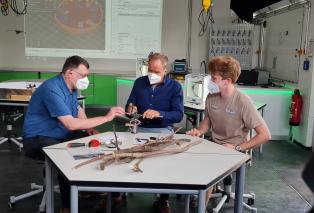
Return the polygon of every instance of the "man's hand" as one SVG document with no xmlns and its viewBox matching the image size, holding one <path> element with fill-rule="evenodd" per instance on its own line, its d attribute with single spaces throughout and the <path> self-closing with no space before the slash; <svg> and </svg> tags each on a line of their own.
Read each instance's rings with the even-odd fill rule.
<svg viewBox="0 0 314 213">
<path fill-rule="evenodd" d="M 194 128 L 186 132 L 187 135 L 196 136 L 198 137 L 202 135 L 202 133 L 196 128 Z"/>
<path fill-rule="evenodd" d="M 131 114 L 137 113 L 138 111 L 136 106 L 131 103 L 130 103 L 127 108 L 127 112 Z"/>
<path fill-rule="evenodd" d="M 150 109 L 146 110 L 143 114 L 143 119 L 147 118 L 148 119 L 153 119 L 159 117 L 160 117 L 160 113 L 158 111 Z"/>
<path fill-rule="evenodd" d="M 112 107 L 109 111 L 106 116 L 108 120 L 109 121 L 113 120 L 116 117 L 123 116 L 125 113 L 124 109 L 121 107 Z"/>
<path fill-rule="evenodd" d="M 99 131 L 95 130 L 97 129 L 92 128 L 90 129 L 87 130 L 87 131 L 89 135 L 92 135 L 99 134 Z"/>
<path fill-rule="evenodd" d="M 224 147 L 235 150 L 235 146 L 229 143 L 227 143 L 223 144 Z"/>
</svg>

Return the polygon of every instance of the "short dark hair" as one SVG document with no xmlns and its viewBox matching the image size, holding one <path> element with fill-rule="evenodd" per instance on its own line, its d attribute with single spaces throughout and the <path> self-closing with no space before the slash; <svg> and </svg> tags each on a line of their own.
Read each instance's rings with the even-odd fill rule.
<svg viewBox="0 0 314 213">
<path fill-rule="evenodd" d="M 64 64 L 62 69 L 62 73 L 63 73 L 67 72 L 65 71 L 72 68 L 78 68 L 78 66 L 82 64 L 88 69 L 89 69 L 89 63 L 83 58 L 77 55 L 73 55 L 75 56 L 71 56 L 67 58 Z"/>
</svg>

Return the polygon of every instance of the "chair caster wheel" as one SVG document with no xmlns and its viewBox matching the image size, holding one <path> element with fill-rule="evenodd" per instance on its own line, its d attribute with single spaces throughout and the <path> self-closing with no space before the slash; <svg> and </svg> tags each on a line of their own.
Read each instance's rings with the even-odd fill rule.
<svg viewBox="0 0 314 213">
<path fill-rule="evenodd" d="M 8 208 L 11 210 L 13 210 L 15 206 L 15 204 L 10 202 L 8 202 Z"/>
<path fill-rule="evenodd" d="M 249 198 L 247 202 L 248 205 L 250 206 L 254 205 L 254 199 L 250 198 Z"/>
<path fill-rule="evenodd" d="M 250 211 L 253 213 L 257 213 L 257 209 L 255 208 L 254 208 Z"/>
</svg>

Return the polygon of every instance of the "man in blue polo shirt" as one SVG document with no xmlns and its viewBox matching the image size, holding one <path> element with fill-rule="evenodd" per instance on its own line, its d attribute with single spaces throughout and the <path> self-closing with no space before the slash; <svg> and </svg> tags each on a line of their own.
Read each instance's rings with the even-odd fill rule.
<svg viewBox="0 0 314 213">
<path fill-rule="evenodd" d="M 168 58 L 164 55 L 159 53 L 155 53 L 149 56 L 148 67 L 148 76 L 144 76 L 137 79 L 136 80 L 126 105 L 127 113 L 138 113 L 144 115 L 140 118 L 141 124 L 137 131 L 141 132 L 162 133 L 173 133 L 173 124 L 182 121 L 184 111 L 183 100 L 183 93 L 181 85 L 176 81 L 169 78 L 166 74 L 166 69 Z M 168 200 L 168 195 L 162 194 L 159 200 L 154 204 L 160 212 L 167 213 L 165 212 L 170 212 L 170 208 Z"/>
<path fill-rule="evenodd" d="M 141 132 L 168 133 L 173 133 L 173 124 L 182 121 L 184 111 L 183 102 L 183 93 L 181 85 L 176 81 L 169 78 L 166 74 L 166 69 L 168 58 L 164 55 L 159 53 L 155 53 L 149 56 L 148 69 L 148 75 L 136 79 L 132 90 L 126 105 L 126 109 L 130 114 L 135 112 L 143 115 L 141 119 L 141 124 L 137 131 Z"/>
<path fill-rule="evenodd" d="M 79 105 L 77 99 L 78 94 L 77 90 L 82 90 L 88 87 L 89 82 L 87 77 L 89 73 L 89 65 L 86 60 L 78 56 L 73 56 L 66 59 L 61 73 L 55 77 L 45 81 L 33 94 L 26 114 L 23 129 L 23 146 L 26 155 L 33 158 L 45 159 L 42 152 L 43 147 L 56 144 L 65 141 L 70 140 L 98 133 L 94 128 L 95 127 L 109 121 L 113 120 L 116 116 L 120 116 L 124 115 L 124 109 L 120 107 L 113 107 L 106 115 L 92 118 L 87 118 L 85 112 Z M 68 183 L 62 175 L 58 174 L 62 204 L 62 213 L 69 212 L 70 202 L 70 189 Z M 86 132 L 81 131 L 86 129 Z"/>
</svg>

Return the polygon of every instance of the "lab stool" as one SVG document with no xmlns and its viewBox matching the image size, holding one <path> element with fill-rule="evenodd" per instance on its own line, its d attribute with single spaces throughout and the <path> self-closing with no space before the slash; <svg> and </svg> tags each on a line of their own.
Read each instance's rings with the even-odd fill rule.
<svg viewBox="0 0 314 213">
<path fill-rule="evenodd" d="M 17 120 L 23 116 L 23 113 L 18 109 L 20 108 L 12 108 L 14 109 L 9 108 L 5 108 L 1 107 L 0 110 L 2 111 L 6 125 L 6 134 L 2 137 L 0 137 L 0 145 L 5 142 L 7 141 L 11 141 L 12 142 L 18 146 L 18 150 L 21 151 L 23 147 L 23 144 L 19 141 L 23 139 L 20 137 L 16 137 L 16 136 L 13 132 L 13 126 L 16 121 Z"/>
</svg>

